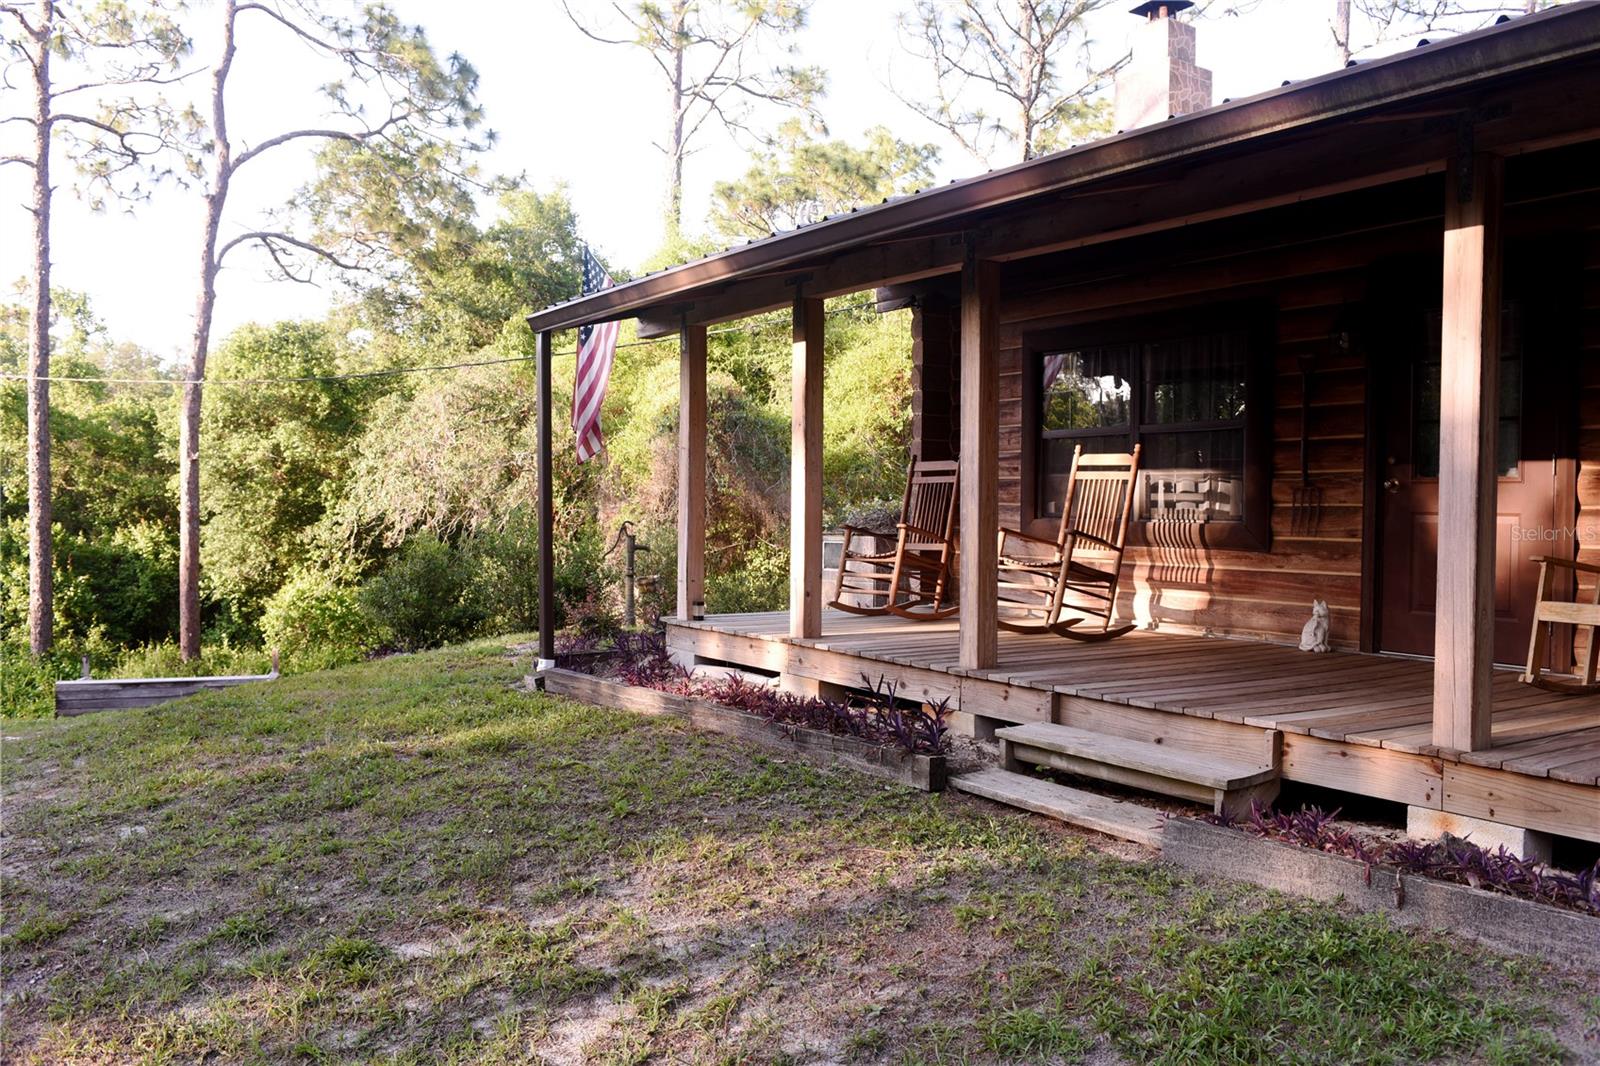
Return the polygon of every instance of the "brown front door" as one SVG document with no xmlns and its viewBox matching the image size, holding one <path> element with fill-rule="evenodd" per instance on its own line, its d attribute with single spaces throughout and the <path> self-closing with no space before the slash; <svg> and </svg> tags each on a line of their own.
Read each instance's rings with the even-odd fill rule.
<svg viewBox="0 0 1600 1066">
<path fill-rule="evenodd" d="M 1393 321 L 1399 341 L 1379 362 L 1386 393 L 1379 444 L 1380 602 L 1377 642 L 1381 650 L 1422 655 L 1433 654 L 1438 530 L 1440 315 L 1435 311 L 1414 311 L 1409 324 Z M 1572 521 L 1557 522 L 1563 499 L 1573 511 L 1570 464 L 1560 461 L 1559 358 L 1544 358 L 1524 308 L 1512 302 L 1503 318 L 1497 458 L 1498 470 L 1494 656 L 1498 663 L 1521 663 L 1526 661 L 1538 569 L 1534 556 L 1571 554 Z M 1571 650 L 1552 648 L 1552 666 Z"/>
</svg>

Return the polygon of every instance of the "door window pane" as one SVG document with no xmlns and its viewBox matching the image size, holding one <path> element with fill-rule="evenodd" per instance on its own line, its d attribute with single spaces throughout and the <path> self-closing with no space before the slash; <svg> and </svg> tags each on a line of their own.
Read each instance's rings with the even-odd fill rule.
<svg viewBox="0 0 1600 1066">
<path fill-rule="evenodd" d="M 1413 404 L 1412 435 L 1413 476 L 1421 478 L 1438 478 L 1440 466 L 1440 398 L 1441 394 L 1440 319 L 1437 314 L 1430 316 L 1430 354 L 1414 364 L 1412 388 Z M 1499 477 L 1519 476 L 1522 448 L 1522 388 L 1523 372 L 1518 317 L 1514 308 L 1505 308 L 1502 319 L 1502 353 L 1500 357 L 1497 438 L 1497 468 Z"/>
<path fill-rule="evenodd" d="M 1413 369 L 1413 435 L 1412 448 L 1414 477 L 1435 478 L 1439 475 L 1440 457 L 1440 424 L 1441 364 L 1438 357 L 1415 362 Z"/>
</svg>

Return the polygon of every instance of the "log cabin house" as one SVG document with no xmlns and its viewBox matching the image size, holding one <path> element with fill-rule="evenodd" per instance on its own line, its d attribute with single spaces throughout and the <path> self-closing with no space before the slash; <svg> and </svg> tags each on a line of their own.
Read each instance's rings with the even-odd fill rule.
<svg viewBox="0 0 1600 1066">
<path fill-rule="evenodd" d="M 1529 645 L 1540 555 L 1600 562 L 1600 3 L 1578 2 L 1211 107 L 1209 74 L 1194 67 L 1193 27 L 1166 17 L 1185 3 L 1144 3 L 1134 60 L 1118 85 L 1118 135 L 809 225 L 552 307 L 529 317 L 540 341 L 542 484 L 549 486 L 551 332 L 634 317 L 643 336 L 681 338 L 677 616 L 666 620 L 670 647 L 686 658 L 748 666 L 810 691 L 885 676 L 917 699 L 948 700 L 958 727 L 984 736 L 1014 725 L 1013 757 L 1224 806 L 1275 792 L 1278 781 L 1298 781 L 1407 805 L 1418 828 L 1450 825 L 1536 853 L 1551 835 L 1600 842 L 1600 696 L 1559 694 L 1518 682 Z M 883 308 L 913 308 L 915 454 L 960 460 L 958 617 L 926 624 L 825 611 L 822 566 L 823 299 L 871 289 Z M 705 617 L 703 601 L 707 326 L 782 308 L 793 309 L 792 578 L 787 612 Z M 1071 451 L 1125 451 L 1138 442 L 1144 454 L 1117 611 L 1139 629 L 1105 644 L 1002 632 L 996 622 L 996 527 L 1052 532 Z M 1572 673 L 1590 639 L 1557 626 L 1543 653 L 1547 669 Z M 1295 647 L 1315 597 L 1328 603 L 1331 654 L 1308 655 Z M 1559 598 L 1594 597 L 1594 577 L 1583 573 Z M 542 657 L 553 658 L 553 625 L 544 624 Z"/>
</svg>

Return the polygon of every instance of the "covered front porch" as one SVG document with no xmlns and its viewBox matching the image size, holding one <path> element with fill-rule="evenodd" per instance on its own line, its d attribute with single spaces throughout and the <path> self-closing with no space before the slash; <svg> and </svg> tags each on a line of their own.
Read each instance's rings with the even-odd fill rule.
<svg viewBox="0 0 1600 1066">
<path fill-rule="evenodd" d="M 949 706 L 975 735 L 1000 729 L 1005 758 L 1235 804 L 1284 779 L 1543 833 L 1600 841 L 1600 695 L 1560 695 L 1523 685 L 1504 666 L 1526 653 L 1538 556 L 1600 564 L 1600 194 L 1592 179 L 1600 153 L 1600 6 L 1545 13 L 837 217 L 583 297 L 530 316 L 540 350 L 541 659 L 554 658 L 549 371 L 553 330 L 634 317 L 641 336 L 679 338 L 677 604 L 668 639 L 679 655 L 782 674 L 793 687 L 895 680 L 902 696 Z M 918 378 L 912 454 L 959 464 L 955 619 L 920 623 L 833 613 L 823 579 L 825 299 L 874 289 L 881 307 L 912 306 Z M 706 617 L 708 327 L 786 308 L 792 315 L 788 610 Z M 1059 456 L 1094 443 L 1148 454 L 1116 610 L 1143 629 L 1099 645 L 1001 629 L 996 532 L 1004 526 L 1048 536 L 1061 509 Z M 1314 598 L 1328 603 L 1330 655 L 1305 655 L 1293 647 Z M 1559 673 L 1590 654 L 1587 636 L 1529 653 Z M 1046 403 L 1063 362 L 1074 368 L 1074 412 L 1063 418 Z M 1202 413 L 1161 413 L 1161 391 L 1210 403 Z M 1161 485 L 1211 485 L 1206 507 Z M 1567 599 L 1594 592 L 1589 570 L 1558 591 Z"/>
<path fill-rule="evenodd" d="M 1437 745 L 1433 738 L 1433 663 L 1424 660 L 1336 651 L 1316 658 L 1275 643 L 1136 631 L 1110 644 L 1074 643 L 1052 636 L 1000 632 L 993 666 L 962 667 L 957 621 L 918 623 L 824 610 L 817 637 L 792 636 L 787 612 L 713 616 L 699 621 L 667 620 L 668 644 L 676 653 L 847 689 L 892 682 L 904 698 L 946 704 L 958 726 L 984 735 L 1009 724 L 1051 722 L 1183 751 L 1201 764 L 1211 757 L 1273 759 L 1282 779 L 1596 842 L 1600 834 L 1600 699 L 1567 697 L 1519 684 L 1512 670 L 1493 671 L 1491 733 L 1488 745 L 1472 752 Z"/>
</svg>

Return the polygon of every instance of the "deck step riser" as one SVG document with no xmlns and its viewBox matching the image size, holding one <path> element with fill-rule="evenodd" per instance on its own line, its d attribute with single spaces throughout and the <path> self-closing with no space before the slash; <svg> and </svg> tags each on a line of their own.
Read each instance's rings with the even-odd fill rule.
<svg viewBox="0 0 1600 1066">
<path fill-rule="evenodd" d="M 1214 804 L 1217 790 L 1207 786 L 1068 754 L 1025 745 L 1007 744 L 1004 749 L 1008 756 L 1004 763 L 1009 769 L 1019 764 L 1042 766 L 1080 776 L 1210 805 Z"/>
<path fill-rule="evenodd" d="M 1112 836 L 1159 848 L 1165 819 L 1161 813 L 1128 801 L 1068 787 L 1035 777 L 993 769 L 951 777 L 950 788 Z"/>
<path fill-rule="evenodd" d="M 1250 786 L 1278 777 L 1276 761 L 1212 753 L 1200 753 L 1166 744 L 1126 738 L 1084 729 L 1050 724 L 1036 723 L 997 730 L 997 737 L 1018 745 L 1139 771 L 1157 778 L 1170 778 L 1218 790 L 1231 790 Z"/>
</svg>

